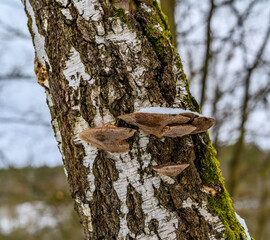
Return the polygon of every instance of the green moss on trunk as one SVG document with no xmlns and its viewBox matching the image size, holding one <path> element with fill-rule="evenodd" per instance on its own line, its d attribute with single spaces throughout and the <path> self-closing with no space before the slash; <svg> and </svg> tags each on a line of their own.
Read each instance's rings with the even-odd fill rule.
<svg viewBox="0 0 270 240">
<path fill-rule="evenodd" d="M 209 152 L 207 153 L 207 157 L 201 160 L 201 168 L 199 172 L 203 182 L 203 184 L 212 185 L 217 185 L 221 187 L 222 191 L 215 197 L 209 196 L 208 199 L 209 204 L 217 215 L 221 218 L 224 225 L 226 229 L 225 232 L 227 239 L 232 240 L 241 239 L 245 239 L 244 230 L 239 223 L 235 215 L 234 208 L 232 201 L 226 189 L 225 190 L 224 180 L 221 174 L 219 167 L 219 163 L 215 156 L 216 155 L 216 151 L 212 145 L 211 141 L 209 141 Z"/>
</svg>

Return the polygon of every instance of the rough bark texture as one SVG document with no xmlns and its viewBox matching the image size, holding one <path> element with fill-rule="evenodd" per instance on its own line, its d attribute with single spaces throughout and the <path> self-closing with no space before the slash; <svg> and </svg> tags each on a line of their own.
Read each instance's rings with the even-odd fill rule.
<svg viewBox="0 0 270 240">
<path fill-rule="evenodd" d="M 167 138 L 159 139 L 152 135 L 146 136 L 138 130 L 130 140 L 130 152 L 123 154 L 119 154 L 102 151 L 78 139 L 78 134 L 88 128 L 104 125 L 108 123 L 126 127 L 135 128 L 118 119 L 117 116 L 136 111 L 144 107 L 157 106 L 178 107 L 198 111 L 198 105 L 189 92 L 187 80 L 183 72 L 180 59 L 171 43 L 171 39 L 165 18 L 157 2 L 146 1 L 132 2 L 131 12 L 115 8 L 110 1 L 100 0 L 25 0 L 24 4 L 29 20 L 28 24 L 36 51 L 36 72 L 40 83 L 45 89 L 52 118 L 52 123 L 62 156 L 72 196 L 75 201 L 75 207 L 81 218 L 87 239 L 245 239 L 245 234 L 235 215 L 231 201 L 225 189 L 211 143 L 207 133 L 179 138 Z M 176 178 L 172 178 L 159 174 L 152 170 L 151 166 L 168 162 L 187 163 L 191 165 Z M 219 194 L 214 197 L 205 191 L 203 185 L 215 189 Z"/>
</svg>

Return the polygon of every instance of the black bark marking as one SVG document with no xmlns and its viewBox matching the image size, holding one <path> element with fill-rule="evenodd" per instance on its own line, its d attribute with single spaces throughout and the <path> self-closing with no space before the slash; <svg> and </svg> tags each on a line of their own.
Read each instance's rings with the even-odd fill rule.
<svg viewBox="0 0 270 240">
<path fill-rule="evenodd" d="M 120 227 L 120 222 L 119 215 L 121 203 L 115 191 L 113 186 L 113 182 L 117 180 L 118 176 L 118 172 L 116 168 L 113 160 L 104 157 L 102 151 L 95 160 L 93 167 L 93 171 L 95 176 L 95 184 L 96 188 L 93 194 L 93 201 L 91 201 L 91 205 L 93 222 L 93 228 L 92 239 L 117 239 L 118 234 Z"/>
<path fill-rule="evenodd" d="M 126 201 L 129 211 L 127 215 L 127 221 L 128 227 L 130 231 L 137 235 L 142 234 L 144 230 L 145 224 L 145 216 L 142 209 L 141 204 L 142 206 L 142 199 L 141 194 L 139 194 L 131 184 L 129 184 L 127 190 L 127 199 Z"/>
<path fill-rule="evenodd" d="M 159 237 L 158 231 L 159 225 L 159 223 L 157 219 L 151 219 L 149 223 L 148 222 L 148 227 L 150 231 L 155 233 L 158 238 L 158 239 L 162 239 Z"/>
</svg>

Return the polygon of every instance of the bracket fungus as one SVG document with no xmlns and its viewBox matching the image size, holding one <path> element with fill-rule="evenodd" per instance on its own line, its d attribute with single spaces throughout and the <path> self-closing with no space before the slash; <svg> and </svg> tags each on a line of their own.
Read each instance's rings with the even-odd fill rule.
<svg viewBox="0 0 270 240">
<path fill-rule="evenodd" d="M 171 137 L 175 138 L 176 137 L 181 137 L 192 133 L 196 128 L 195 126 L 188 124 L 184 124 L 186 125 L 179 125 L 165 126 L 162 131 L 162 136 Z"/>
<path fill-rule="evenodd" d="M 138 112 L 122 115 L 117 117 L 132 125 L 138 126 L 142 132 L 143 132 L 147 135 L 152 134 L 160 138 L 165 136 L 166 137 L 181 137 L 185 135 L 199 133 L 203 132 L 207 130 L 214 124 L 215 120 L 211 118 L 203 116 L 197 113 L 186 110 L 173 108 L 157 107 L 148 108 L 142 109 Z"/>
<path fill-rule="evenodd" d="M 193 124 L 196 128 L 197 129 L 193 131 L 192 134 L 200 133 L 206 131 L 213 126 L 213 125 L 215 121 L 213 118 L 211 118 L 203 116 L 201 116 L 194 118 L 194 120 L 192 122 L 192 126 Z"/>
<path fill-rule="evenodd" d="M 191 164 L 181 164 L 169 162 L 169 163 L 164 164 L 156 166 L 151 167 L 156 171 L 162 174 L 172 177 L 176 177 L 186 168 Z"/>
<path fill-rule="evenodd" d="M 221 190 L 219 187 L 215 187 L 218 189 L 214 189 L 213 187 L 208 187 L 210 186 L 203 185 L 201 189 L 201 191 L 206 193 L 207 194 L 212 196 L 213 197 L 217 196 L 218 194 Z"/>
<path fill-rule="evenodd" d="M 127 11 L 131 11 L 136 9 L 136 7 L 137 9 L 136 4 L 134 0 L 112 0 L 112 3 L 115 8 L 119 9 L 123 9 Z"/>
<path fill-rule="evenodd" d="M 121 153 L 128 152 L 129 150 L 129 144 L 125 141 L 124 140 L 132 136 L 133 136 L 136 131 L 136 130 L 129 128 L 121 127 L 117 127 L 113 125 L 105 125 L 107 126 L 98 127 L 84 130 L 79 134 L 79 138 L 84 141 L 89 143 L 94 146 L 100 149 L 114 153 Z"/>
</svg>

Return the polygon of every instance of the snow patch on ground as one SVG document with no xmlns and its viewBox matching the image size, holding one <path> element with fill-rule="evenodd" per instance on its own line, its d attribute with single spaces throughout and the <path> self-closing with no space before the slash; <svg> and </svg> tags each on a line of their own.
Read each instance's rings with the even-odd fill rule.
<svg viewBox="0 0 270 240">
<path fill-rule="evenodd" d="M 14 208 L 10 209 L 7 207 L 0 207 L 0 229 L 2 234 L 8 235 L 15 230 L 19 228 L 23 228 L 27 229 L 29 233 L 35 233 L 45 228 L 55 228 L 59 222 L 63 221 L 64 216 L 60 214 L 55 214 L 52 207 L 48 206 L 42 202 L 27 202 L 20 204 L 16 205 Z"/>
</svg>

